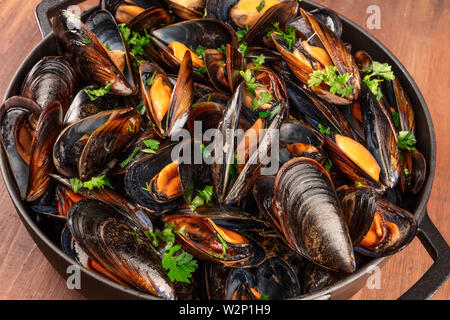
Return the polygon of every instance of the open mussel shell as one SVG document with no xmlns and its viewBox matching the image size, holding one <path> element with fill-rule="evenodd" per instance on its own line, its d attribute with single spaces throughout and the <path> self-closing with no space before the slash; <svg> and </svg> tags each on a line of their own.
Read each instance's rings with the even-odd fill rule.
<svg viewBox="0 0 450 320">
<path fill-rule="evenodd" d="M 325 268 L 339 272 L 352 273 L 356 268 L 352 246 L 348 231 L 332 181 L 325 169 L 314 160 L 306 158 L 296 158 L 285 164 L 280 170 L 276 178 L 273 205 L 273 209 L 279 220 L 286 240 L 291 248 L 309 260 Z"/>
<path fill-rule="evenodd" d="M 178 16 L 182 19 L 187 20 L 202 18 L 204 14 L 205 7 L 207 0 L 163 0 L 172 11 Z"/>
<path fill-rule="evenodd" d="M 400 186 L 403 193 L 411 193 L 417 195 L 421 190 L 424 184 L 427 173 L 427 165 L 426 160 L 422 153 L 416 150 L 412 150 L 414 151 L 406 152 L 406 151 L 402 153 L 402 169 L 400 173 Z"/>
<path fill-rule="evenodd" d="M 338 134 L 346 136 L 353 137 L 351 126 L 343 115 L 338 107 L 323 100 L 315 96 L 307 89 L 289 80 L 286 81 L 286 85 L 290 101 L 306 116 L 306 120 L 312 125 L 316 127 L 320 124 L 325 128 L 330 128 L 331 134 Z"/>
<path fill-rule="evenodd" d="M 398 112 L 399 116 L 399 123 L 400 131 L 409 131 L 414 133 L 415 129 L 415 116 L 413 108 L 410 99 L 405 91 L 401 85 L 399 80 L 397 78 L 392 81 L 383 81 L 385 89 L 385 96 L 390 106 L 394 108 Z"/>
<path fill-rule="evenodd" d="M 237 128 L 239 128 L 242 109 L 246 107 L 243 105 L 244 93 L 244 84 L 242 83 L 237 89 L 228 105 L 218 129 L 222 134 L 222 139 L 215 139 L 216 150 L 215 155 L 216 159 L 221 157 L 221 161 L 214 161 L 211 173 L 217 195 L 220 203 L 224 203 L 228 205 L 234 204 L 240 201 L 250 190 L 254 182 L 259 177 L 261 169 L 270 164 L 270 159 L 268 159 L 271 149 L 278 140 L 278 130 L 287 111 L 287 104 L 284 100 L 278 101 L 273 103 L 273 108 L 277 110 L 272 117 L 265 120 L 259 119 L 263 124 L 263 129 L 258 132 L 253 132 L 253 140 L 258 139 L 257 144 L 252 152 L 250 147 L 245 149 L 245 155 L 238 152 L 236 157 L 235 154 L 239 147 L 239 141 L 235 141 L 237 137 Z M 237 156 L 237 165 L 241 167 L 238 175 L 231 173 Z M 250 141 L 252 144 L 257 141 Z M 243 139 L 247 139 L 244 135 Z"/>
<path fill-rule="evenodd" d="M 358 142 L 348 137 L 339 135 L 336 135 L 332 138 L 325 137 L 325 142 L 324 146 L 327 153 L 334 166 L 344 175 L 350 180 L 354 182 L 359 182 L 365 186 L 369 186 L 381 191 L 385 190 L 387 188 L 380 182 L 380 175 L 381 169 L 377 161 L 367 148 Z"/>
<path fill-rule="evenodd" d="M 381 169 L 380 176 L 380 181 L 386 186 L 391 188 L 395 187 L 398 181 L 400 173 L 400 162 L 399 153 L 397 145 L 397 131 L 393 126 L 391 113 L 387 106 L 377 99 L 364 83 L 361 99 L 361 106 L 364 130 L 366 138 L 367 149 L 370 151 L 377 161 Z"/>
<path fill-rule="evenodd" d="M 114 19 L 108 11 L 100 10 L 90 16 L 85 25 L 79 17 L 68 11 L 60 11 L 55 17 L 53 27 L 54 32 L 65 55 L 73 64 L 76 68 L 81 76 L 89 83 L 93 83 L 101 87 L 110 86 L 110 92 L 114 94 L 126 96 L 136 94 L 138 90 L 133 78 L 133 74 L 129 56 L 120 31 Z M 111 45 L 110 49 L 117 52 L 107 50 L 106 44 Z M 104 45 L 100 39 L 106 42 Z"/>
<path fill-rule="evenodd" d="M 194 96 L 193 69 L 191 55 L 186 51 L 181 65 L 179 71 L 175 86 L 173 87 L 164 71 L 155 64 L 146 63 L 142 63 L 140 67 L 141 88 L 148 117 L 155 123 L 159 133 L 163 137 L 171 136 L 181 130 L 188 120 L 189 112 L 193 102 Z"/>
<path fill-rule="evenodd" d="M 69 63 L 63 57 L 45 57 L 33 66 L 27 75 L 22 85 L 21 95 L 25 97 L 33 100 L 43 109 L 55 101 L 59 101 L 63 108 L 64 113 L 67 111 L 73 96 L 77 79 L 77 75 Z"/>
<path fill-rule="evenodd" d="M 256 266 L 263 262 L 266 256 L 264 249 L 255 241 L 247 236 L 243 235 L 241 231 L 256 231 L 266 229 L 268 224 L 252 218 L 236 210 L 226 207 L 201 208 L 192 212 L 188 207 L 178 209 L 172 214 L 166 215 L 162 221 L 173 224 L 177 230 L 184 229 L 183 233 L 177 233 L 178 241 L 186 251 L 190 252 L 201 259 L 223 264 L 229 267 L 240 268 L 246 268 Z"/>
<path fill-rule="evenodd" d="M 353 245 L 357 245 L 361 242 L 368 232 L 372 224 L 377 206 L 378 199 L 380 195 L 371 188 L 364 187 L 344 186 L 337 190 L 337 194 L 341 202 L 342 211 L 346 220 L 350 235 Z"/>
<path fill-rule="evenodd" d="M 148 212 L 140 207 L 134 202 L 124 196 L 109 188 L 88 190 L 89 189 L 81 188 L 76 195 L 72 194 L 70 196 L 72 204 L 79 201 L 82 197 L 102 202 L 114 208 L 130 219 L 135 221 L 141 225 L 146 231 L 153 232 L 153 223 Z M 51 177 L 61 184 L 63 186 L 71 190 L 72 188 L 70 180 L 55 174 L 51 174 Z"/>
<path fill-rule="evenodd" d="M 124 180 L 126 192 L 131 199 L 154 214 L 158 215 L 176 208 L 183 202 L 183 194 L 178 170 L 179 166 L 176 160 L 172 159 L 173 146 L 168 146 L 159 149 L 157 154 L 150 154 L 135 162 L 128 167 Z M 168 182 L 159 189 L 159 181 L 166 181 Z"/>
<path fill-rule="evenodd" d="M 88 86 L 79 91 L 73 100 L 65 116 L 64 121 L 64 126 L 68 126 L 73 124 L 78 121 L 90 116 L 94 115 L 100 112 L 114 109 L 118 109 L 123 103 L 120 98 L 120 96 L 109 94 L 99 97 L 93 100 L 86 91 L 95 89 L 95 86 Z"/>
<path fill-rule="evenodd" d="M 83 119 L 69 126 L 62 131 L 54 145 L 53 152 L 53 160 L 58 172 L 67 177 L 73 177 L 78 176 L 79 169 L 84 177 L 89 170 L 88 176 L 94 172 L 98 172 L 102 171 L 109 161 L 120 155 L 126 147 L 132 144 L 139 131 L 140 123 L 140 116 L 136 109 L 131 108 L 100 112 L 92 116 Z M 80 160 L 83 155 L 83 163 L 80 164 Z"/>
<path fill-rule="evenodd" d="M 83 196 L 74 192 L 69 188 L 61 184 L 59 184 L 56 188 L 56 196 L 58 204 L 58 213 L 60 217 L 62 217 L 66 218 L 70 209 L 71 208 L 73 204 L 86 198 L 86 197 Z"/>
<path fill-rule="evenodd" d="M 259 212 L 259 217 L 264 220 L 274 225 L 275 228 L 281 232 L 281 226 L 277 217 L 274 212 L 272 207 L 273 203 L 275 182 L 276 176 L 260 176 L 254 184 L 253 189 L 253 195 L 257 204 Z"/>
<path fill-rule="evenodd" d="M 31 148 L 35 129 L 27 125 L 29 117 L 33 114 L 35 119 L 39 116 L 40 108 L 33 100 L 19 96 L 15 96 L 6 100 L 3 104 L 0 110 L 0 130 L 2 143 L 7 156 L 8 162 L 14 177 L 22 199 L 25 199 L 29 173 L 29 164 L 31 156 Z"/>
<path fill-rule="evenodd" d="M 283 164 L 295 157 L 305 157 L 313 159 L 320 163 L 323 163 L 327 156 L 323 149 L 324 141 L 323 137 L 314 130 L 307 126 L 293 120 L 287 120 L 280 126 L 280 162 Z"/>
<path fill-rule="evenodd" d="M 353 57 L 339 38 L 321 22 L 308 12 L 300 9 L 303 20 L 303 25 L 306 31 L 300 32 L 298 29 L 297 33 L 300 37 L 300 41 L 308 40 L 310 34 L 313 36 L 310 41 L 312 45 L 325 50 L 325 53 L 329 58 L 333 65 L 337 67 L 339 74 L 350 74 L 349 82 L 353 87 L 353 91 L 348 98 L 332 94 L 324 84 L 317 86 L 312 86 L 311 89 L 317 96 L 333 104 L 342 105 L 347 105 L 358 99 L 361 88 L 361 79 L 359 70 Z M 309 63 L 298 59 L 287 46 L 286 42 L 277 34 L 273 32 L 272 37 L 277 49 L 283 57 L 293 73 L 303 84 L 307 85 L 311 74 L 317 66 L 318 61 L 311 56 L 308 57 Z M 299 51 L 309 51 L 303 48 L 303 44 L 299 43 L 294 44 L 294 47 L 298 46 Z"/>
<path fill-rule="evenodd" d="M 168 11 L 162 7 L 158 1 L 148 0 L 101 0 L 100 3 L 101 8 L 110 12 L 114 17 L 118 24 L 126 24 L 128 28 L 138 32 L 148 29 L 149 30 L 161 24 L 167 24 L 171 23 L 173 19 Z"/>
<path fill-rule="evenodd" d="M 72 235 L 83 250 L 107 271 L 126 283 L 147 293 L 166 299 L 175 299 L 175 292 L 172 284 L 162 267 L 160 258 L 141 227 L 114 209 L 98 201 L 86 199 L 78 202 L 72 206 L 69 212 L 67 224 Z M 140 242 L 136 240 L 139 235 Z"/>
<path fill-rule="evenodd" d="M 237 36 L 230 27 L 220 21 L 211 19 L 194 19 L 170 25 L 159 29 L 153 30 L 150 34 L 152 38 L 153 46 L 146 48 L 146 52 L 148 56 L 160 65 L 165 65 L 174 70 L 178 70 L 183 58 L 182 56 L 177 57 L 169 51 L 169 45 L 175 42 L 181 43 L 189 49 L 192 48 L 196 50 L 200 45 L 207 49 L 215 49 L 230 44 L 237 48 Z"/>
<path fill-rule="evenodd" d="M 190 132 L 193 136 L 197 125 L 199 129 L 200 125 L 202 130 L 201 131 L 203 135 L 207 130 L 212 129 L 217 129 L 225 111 L 225 107 L 223 104 L 214 102 L 202 102 L 193 106 L 189 113 L 189 117 L 187 123 Z"/>
<path fill-rule="evenodd" d="M 55 168 L 52 159 L 53 146 L 62 128 L 63 112 L 61 104 L 57 101 L 44 108 L 46 109 L 40 114 L 32 144 L 30 161 L 29 166 L 29 176 L 26 197 L 26 201 L 33 201 L 39 198 L 46 192 L 51 180 L 49 174 L 53 172 Z"/>
</svg>

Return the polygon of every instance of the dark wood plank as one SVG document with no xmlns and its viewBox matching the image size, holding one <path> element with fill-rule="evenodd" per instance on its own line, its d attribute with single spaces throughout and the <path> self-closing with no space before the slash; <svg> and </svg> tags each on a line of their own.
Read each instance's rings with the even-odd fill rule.
<svg viewBox="0 0 450 320">
<path fill-rule="evenodd" d="M 404 0 L 400 1 L 382 0 L 318 0 L 317 2 L 330 7 L 364 27 L 368 16 L 365 11 L 369 5 L 378 5 L 381 9 L 381 30 L 368 30 L 390 49 L 402 62 L 412 75 L 420 88 L 429 106 L 435 125 L 438 147 L 437 173 L 429 205 L 430 216 L 448 242 L 450 238 L 449 207 L 448 187 L 446 185 L 450 179 L 449 167 L 450 163 L 450 139 L 446 138 L 450 130 L 449 95 L 450 70 L 446 66 L 449 47 L 448 34 L 450 3 L 444 0 Z M 53 269 L 30 238 L 17 215 L 2 181 L 0 187 L 0 282 L 2 286 L 0 293 L 0 299 L 84 299 L 79 293 L 67 289 L 65 282 Z M 0 96 L 3 97 L 9 83 L 17 68 L 29 52 L 41 39 L 34 17 L 34 9 L 40 0 L 16 1 L 0 1 L 0 75 Z M 381 290 L 371 290 L 364 288 L 353 297 L 353 299 L 395 299 L 410 287 L 427 269 L 433 262 L 416 238 L 408 248 L 391 258 L 381 271 Z M 450 299 L 450 286 L 448 281 L 433 299 Z M 89 0 L 82 7 L 88 7 L 97 1 Z"/>
</svg>

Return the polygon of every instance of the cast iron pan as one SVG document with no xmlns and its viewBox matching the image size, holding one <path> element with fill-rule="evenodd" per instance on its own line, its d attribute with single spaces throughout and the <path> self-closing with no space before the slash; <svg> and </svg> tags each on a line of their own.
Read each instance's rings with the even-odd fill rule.
<svg viewBox="0 0 450 320">
<path fill-rule="evenodd" d="M 427 215 L 426 207 L 430 194 L 436 166 L 436 147 L 434 130 L 431 118 L 426 104 L 416 84 L 398 59 L 376 39 L 356 24 L 341 16 L 343 23 L 343 41 L 352 43 L 354 52 L 361 49 L 368 51 L 375 60 L 389 63 L 410 97 L 415 110 L 418 147 L 426 158 L 429 170 L 427 178 L 423 189 L 419 195 L 409 200 L 406 209 L 414 213 L 419 223 L 418 237 L 434 261 L 434 263 L 418 282 L 399 298 L 402 299 L 427 299 L 433 296 L 449 277 L 450 271 L 450 250 L 448 245 Z M 58 236 L 54 234 L 55 222 L 44 217 L 36 216 L 31 210 L 28 204 L 20 199 L 18 189 L 6 159 L 5 151 L 1 148 L 1 169 L 6 186 L 19 215 L 30 234 L 40 249 L 53 266 L 64 278 L 68 278 L 67 267 L 78 264 L 65 255 L 56 245 Z M 5 97 L 6 99 L 19 93 L 22 82 L 27 73 L 42 57 L 54 55 L 56 51 L 56 42 L 52 32 L 51 24 L 49 19 L 55 11 L 82 2 L 82 0 L 45 0 L 36 7 L 36 15 L 41 32 L 44 38 L 27 57 L 20 67 L 12 80 Z M 85 297 L 93 299 L 155 299 L 155 297 L 133 290 L 122 287 L 84 268 L 80 268 L 81 276 L 81 287 L 80 291 Z M 298 299 L 348 299 L 363 287 L 375 268 L 380 267 L 388 258 L 371 259 L 354 273 L 333 285 L 311 295 L 299 297 Z M 310 1 L 302 1 L 302 7 L 308 10 L 323 7 Z M 83 13 L 84 16 L 99 8 L 95 7 Z"/>
</svg>

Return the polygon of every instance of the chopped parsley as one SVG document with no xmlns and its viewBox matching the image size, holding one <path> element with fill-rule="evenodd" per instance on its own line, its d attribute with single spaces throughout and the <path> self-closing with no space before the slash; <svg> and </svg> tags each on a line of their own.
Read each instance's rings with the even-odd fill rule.
<svg viewBox="0 0 450 320">
<path fill-rule="evenodd" d="M 261 1 L 258 7 L 256 8 L 258 12 L 260 12 L 264 9 L 265 5 L 265 1 L 263 1 L 265 0 Z"/>
<path fill-rule="evenodd" d="M 207 186 L 202 190 L 195 190 L 197 191 L 197 195 L 193 200 L 189 207 L 193 213 L 198 207 L 201 207 L 205 205 L 205 204 L 209 205 L 212 200 L 213 192 L 213 186 Z"/>
<path fill-rule="evenodd" d="M 157 77 L 157 72 L 155 71 L 150 78 L 147 78 L 146 82 L 146 86 L 149 87 L 153 85 L 156 75 Z"/>
<path fill-rule="evenodd" d="M 261 296 L 257 299 L 260 300 L 269 300 L 269 299 L 267 295 L 261 294 Z"/>
<path fill-rule="evenodd" d="M 92 179 L 84 182 L 77 178 L 74 178 L 70 179 L 71 186 L 73 191 L 76 193 L 82 188 L 89 189 L 87 190 L 92 190 L 95 188 L 99 189 L 103 189 L 107 187 L 111 189 L 115 189 L 113 187 L 108 180 L 104 174 L 103 176 L 90 178 Z"/>
<path fill-rule="evenodd" d="M 379 85 L 384 79 L 391 81 L 395 79 L 395 76 L 390 65 L 386 63 L 382 64 L 374 60 L 370 66 L 362 70 L 362 72 L 367 74 L 363 77 L 363 82 L 367 84 L 367 85 L 371 91 L 376 97 L 379 101 L 382 98 L 383 94 Z M 378 77 L 380 78 L 373 78 Z"/>
<path fill-rule="evenodd" d="M 210 254 L 218 258 L 222 258 L 226 257 L 226 249 L 227 249 L 231 248 L 229 246 L 223 238 L 219 233 L 216 233 L 216 235 L 218 239 L 222 246 L 222 254 L 217 254 L 210 251 Z"/>
<path fill-rule="evenodd" d="M 130 156 L 120 164 L 120 166 L 122 169 L 129 165 L 137 155 L 140 151 L 140 147 L 136 147 Z"/>
<path fill-rule="evenodd" d="M 403 170 L 405 175 L 410 175 L 410 172 L 408 168 L 406 168 Z"/>
<path fill-rule="evenodd" d="M 328 173 L 329 173 L 333 165 L 333 164 L 329 158 L 327 161 L 328 162 L 326 162 L 324 167 Z"/>
<path fill-rule="evenodd" d="M 254 96 L 256 96 L 256 89 L 259 85 L 256 82 L 256 78 L 253 76 L 252 71 L 253 70 L 248 69 L 244 72 L 245 71 L 240 71 L 240 74 L 244 79 L 245 80 L 248 91 Z"/>
<path fill-rule="evenodd" d="M 272 119 L 280 112 L 281 108 L 281 104 L 278 104 L 277 106 L 270 111 L 266 112 L 259 112 L 259 117 L 263 119 L 269 118 L 270 120 Z"/>
<path fill-rule="evenodd" d="M 142 150 L 142 152 L 149 154 L 154 154 L 158 153 L 156 151 L 159 149 L 160 143 L 159 141 L 151 139 L 150 139 L 142 141 L 147 148 Z"/>
<path fill-rule="evenodd" d="M 84 44 L 90 44 L 91 42 L 91 40 L 86 38 L 85 38 L 82 40 Z"/>
<path fill-rule="evenodd" d="M 359 188 L 364 187 L 364 185 L 360 182 L 355 182 L 355 186 Z"/>
<path fill-rule="evenodd" d="M 276 34 L 280 36 L 283 40 L 285 40 L 287 44 L 290 51 L 292 51 L 294 45 L 298 39 L 295 28 L 291 26 L 286 26 L 284 31 L 280 29 L 280 24 L 279 22 L 275 22 L 274 24 L 273 22 L 273 28 L 267 35 L 268 38 L 271 39 L 272 34 Z"/>
<path fill-rule="evenodd" d="M 309 87 L 318 86 L 323 82 L 330 87 L 330 92 L 333 94 L 338 94 L 342 97 L 348 98 L 352 93 L 354 89 L 353 85 L 349 84 L 348 82 L 352 76 L 347 73 L 340 75 L 336 66 L 328 66 L 323 70 L 316 70 L 311 73 L 308 82 Z"/>
<path fill-rule="evenodd" d="M 198 56 L 202 59 L 204 60 L 205 56 L 205 54 L 206 48 L 201 45 L 200 45 L 195 49 L 191 46 L 190 45 L 190 49 Z"/>
<path fill-rule="evenodd" d="M 102 87 L 98 89 L 84 89 L 84 91 L 89 97 L 91 101 L 95 101 L 98 97 L 101 97 L 109 93 L 112 85 L 113 84 L 109 83 L 104 87 Z"/>
<path fill-rule="evenodd" d="M 205 66 L 198 68 L 199 69 L 195 72 L 200 75 L 204 75 L 207 74 L 207 68 Z"/>
<path fill-rule="evenodd" d="M 226 46 L 222 44 L 219 48 L 215 49 L 218 51 L 222 53 L 225 53 L 226 51 Z"/>
<path fill-rule="evenodd" d="M 326 136 L 331 137 L 331 128 L 329 128 L 329 127 L 325 129 L 322 125 L 322 124 L 319 123 L 318 126 L 318 128 L 321 133 L 322 134 Z"/>
<path fill-rule="evenodd" d="M 416 142 L 417 142 L 415 137 L 413 133 L 408 131 L 400 131 L 398 137 L 398 148 L 401 150 L 405 150 L 410 151 L 417 150 L 415 146 Z"/>
<path fill-rule="evenodd" d="M 138 103 L 140 104 L 136 106 L 136 108 L 140 114 L 140 115 L 144 115 L 146 112 L 146 110 L 145 105 L 143 100 L 140 101 L 142 102 Z"/>
<path fill-rule="evenodd" d="M 247 34 L 249 30 L 249 26 L 247 25 L 244 27 L 246 28 L 240 29 L 237 31 L 236 32 L 238 39 L 239 42 L 242 42 Z"/>
<path fill-rule="evenodd" d="M 392 112 L 393 120 L 396 127 L 399 127 L 400 125 L 399 113 L 397 112 Z"/>
<path fill-rule="evenodd" d="M 265 57 L 262 53 L 258 58 L 251 60 L 253 61 L 254 69 L 258 69 L 259 67 L 260 66 L 264 64 L 265 62 Z"/>
<path fill-rule="evenodd" d="M 164 269 L 169 270 L 168 275 L 172 282 L 176 281 L 188 283 L 191 283 L 189 279 L 192 277 L 192 273 L 198 268 L 198 264 L 191 254 L 184 252 L 178 256 L 174 257 L 174 253 L 180 250 L 181 246 L 177 245 L 172 247 L 169 252 L 164 254 L 162 261 L 162 265 Z"/>
<path fill-rule="evenodd" d="M 253 106 L 253 110 L 257 110 L 258 109 L 264 105 L 269 103 L 272 102 L 273 98 L 269 92 L 268 91 L 264 91 L 260 93 L 259 96 L 252 99 L 251 102 Z"/>
</svg>

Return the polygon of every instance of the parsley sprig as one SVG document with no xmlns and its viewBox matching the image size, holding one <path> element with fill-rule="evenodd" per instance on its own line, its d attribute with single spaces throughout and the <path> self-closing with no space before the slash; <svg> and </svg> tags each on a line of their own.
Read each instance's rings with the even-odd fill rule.
<svg viewBox="0 0 450 320">
<path fill-rule="evenodd" d="M 415 146 L 416 142 L 417 142 L 415 137 L 413 133 L 408 131 L 400 131 L 398 137 L 398 148 L 401 150 L 412 151 L 417 150 Z"/>
<path fill-rule="evenodd" d="M 336 66 L 328 66 L 323 70 L 316 70 L 311 73 L 308 82 L 309 87 L 318 86 L 323 82 L 330 87 L 330 92 L 333 94 L 338 94 L 343 97 L 348 98 L 352 93 L 354 89 L 354 86 L 348 83 L 351 77 L 352 76 L 347 73 L 340 75 Z"/>
<path fill-rule="evenodd" d="M 267 35 L 268 38 L 271 39 L 272 34 L 276 34 L 286 41 L 287 44 L 290 51 L 291 50 L 292 51 L 294 44 L 297 42 L 298 38 L 295 27 L 290 26 L 286 26 L 284 31 L 280 28 L 280 24 L 279 22 L 275 22 L 274 24 L 273 22 L 273 28 Z"/>
<path fill-rule="evenodd" d="M 160 143 L 159 141 L 151 139 L 150 139 L 142 141 L 147 148 L 142 150 L 142 152 L 149 154 L 154 154 L 158 153 L 156 151 L 159 149 Z"/>
<path fill-rule="evenodd" d="M 242 42 L 244 39 L 249 30 L 249 26 L 247 25 L 244 27 L 246 28 L 240 29 L 237 31 L 236 32 L 238 39 L 239 42 Z"/>
<path fill-rule="evenodd" d="M 213 194 L 213 186 L 207 186 L 202 190 L 195 190 L 197 191 L 197 195 L 193 200 L 189 207 L 193 213 L 198 207 L 201 207 L 205 205 L 205 204 L 209 205 L 211 203 Z"/>
<path fill-rule="evenodd" d="M 105 95 L 109 93 L 112 85 L 113 84 L 109 83 L 107 85 L 98 89 L 84 89 L 84 91 L 89 97 L 91 101 L 95 101 L 96 99 Z"/>
<path fill-rule="evenodd" d="M 256 8 L 258 12 L 260 12 L 264 9 L 265 5 L 265 1 L 263 1 L 265 0 L 261 1 L 258 7 Z"/>
<path fill-rule="evenodd" d="M 379 85 L 383 80 L 387 80 L 391 81 L 395 79 L 395 76 L 390 65 L 386 63 L 381 63 L 374 60 L 370 66 L 362 70 L 362 72 L 367 74 L 363 77 L 363 82 L 366 83 L 369 88 L 379 101 L 382 98 L 383 94 Z"/>
<path fill-rule="evenodd" d="M 106 177 L 106 175 L 103 175 L 99 177 L 94 177 L 89 180 L 84 182 L 77 178 L 74 178 L 70 179 L 70 183 L 73 191 L 77 194 L 81 188 L 84 188 L 90 190 L 90 191 L 94 189 L 94 188 L 103 190 L 106 186 L 107 187 L 111 189 L 114 189 L 110 182 L 109 181 Z"/>
<path fill-rule="evenodd" d="M 162 265 L 164 269 L 169 270 L 168 275 L 172 282 L 176 281 L 188 283 L 191 283 L 189 279 L 192 277 L 192 273 L 198 268 L 198 264 L 191 254 L 184 252 L 177 256 L 173 255 L 182 248 L 179 244 L 171 248 L 168 253 L 165 253 L 162 261 Z"/>
</svg>

